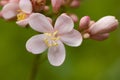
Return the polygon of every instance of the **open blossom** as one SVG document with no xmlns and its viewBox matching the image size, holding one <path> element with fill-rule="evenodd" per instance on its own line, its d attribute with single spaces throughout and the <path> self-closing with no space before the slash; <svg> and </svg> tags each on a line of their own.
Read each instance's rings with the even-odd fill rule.
<svg viewBox="0 0 120 80">
<path fill-rule="evenodd" d="M 97 22 L 92 21 L 91 22 L 89 18 L 85 17 L 82 18 L 80 23 L 80 27 L 78 28 L 82 28 L 84 31 L 83 37 L 88 38 L 89 38 L 100 41 L 103 40 L 107 39 L 109 37 L 109 33 L 115 30 L 118 26 L 118 24 L 119 24 L 117 19 L 113 16 L 106 16 L 102 18 L 97 21 Z"/>
<path fill-rule="evenodd" d="M 35 13 L 31 15 L 29 20 L 29 24 L 31 27 L 33 29 L 39 32 L 41 32 L 44 34 L 39 34 L 32 37 L 27 41 L 26 46 L 27 50 L 32 53 L 35 54 L 40 54 L 46 50 L 48 48 L 49 48 L 48 51 L 48 57 L 50 64 L 54 65 L 55 66 L 59 66 L 64 62 L 65 58 L 65 49 L 63 43 L 65 43 L 67 45 L 75 47 L 80 46 L 80 45 L 82 42 L 82 37 L 81 35 L 77 30 L 73 29 L 74 25 L 74 24 L 71 18 L 65 14 L 60 15 L 57 19 L 54 28 L 48 20 L 44 15 L 37 13 Z"/>
<path fill-rule="evenodd" d="M 11 2 L 5 5 L 2 10 L 1 13 L 2 17 L 7 20 L 12 19 L 12 18 L 17 17 L 17 22 L 16 23 L 21 26 L 26 26 L 28 23 L 29 16 L 32 14 L 32 4 L 30 0 L 21 0 L 18 2 Z"/>
</svg>

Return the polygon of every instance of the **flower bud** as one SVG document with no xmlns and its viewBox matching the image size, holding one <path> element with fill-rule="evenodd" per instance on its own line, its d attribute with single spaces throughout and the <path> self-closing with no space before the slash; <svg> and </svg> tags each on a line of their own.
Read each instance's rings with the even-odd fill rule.
<svg viewBox="0 0 120 80">
<path fill-rule="evenodd" d="M 52 5 L 53 9 L 53 10 L 56 14 L 59 10 L 63 2 L 63 0 L 51 0 Z"/>
<path fill-rule="evenodd" d="M 45 12 L 49 11 L 50 7 L 49 9 L 49 6 L 45 6 L 44 9 Z"/>
<path fill-rule="evenodd" d="M 79 25 L 79 30 L 87 29 L 89 26 L 90 21 L 90 17 L 89 16 L 85 16 L 81 18 Z"/>
<path fill-rule="evenodd" d="M 89 33 L 85 33 L 82 35 L 84 39 L 86 39 L 90 38 L 90 34 Z"/>
<path fill-rule="evenodd" d="M 73 14 L 68 15 L 71 17 L 74 22 L 78 22 L 78 18 L 77 15 Z"/>
<path fill-rule="evenodd" d="M 34 13 L 35 12 L 39 12 L 43 10 L 44 10 L 45 4 L 46 4 L 46 0 L 32 0 L 33 8 Z"/>
<path fill-rule="evenodd" d="M 101 34 L 90 36 L 90 38 L 98 41 L 102 41 L 108 38 L 109 37 L 109 33 L 103 33 L 105 34 Z"/>
<path fill-rule="evenodd" d="M 92 20 L 91 22 L 90 20 L 89 27 L 90 27 L 96 22 Z"/>
<path fill-rule="evenodd" d="M 118 24 L 119 24 L 117 19 L 113 16 L 106 16 L 102 18 L 95 23 L 89 28 L 89 32 L 93 35 L 98 34 L 108 33 L 115 30 L 118 26 Z"/>
<path fill-rule="evenodd" d="M 80 1 L 78 0 L 73 0 L 70 5 L 71 7 L 75 8 L 80 6 Z"/>
</svg>

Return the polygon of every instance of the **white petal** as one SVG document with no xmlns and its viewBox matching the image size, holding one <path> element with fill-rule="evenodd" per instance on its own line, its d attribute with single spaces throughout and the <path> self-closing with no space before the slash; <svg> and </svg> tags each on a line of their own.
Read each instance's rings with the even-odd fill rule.
<svg viewBox="0 0 120 80">
<path fill-rule="evenodd" d="M 40 35 L 36 35 L 32 37 L 27 41 L 26 45 L 26 49 L 30 52 L 34 54 L 39 54 L 43 52 L 47 49 L 47 46 L 44 42 L 44 36 L 46 35 L 42 34 Z"/>
<path fill-rule="evenodd" d="M 118 20 L 114 18 L 116 17 L 113 16 L 106 16 L 104 17 L 99 20 L 94 24 L 91 26 L 89 30 L 92 35 L 99 34 L 108 33 L 115 30 L 118 26 Z"/>
<path fill-rule="evenodd" d="M 59 66 L 64 62 L 66 54 L 65 56 L 65 50 L 64 46 L 62 42 L 58 41 L 58 46 L 54 46 L 49 48 L 48 54 L 48 58 L 51 65 L 52 64 L 54 66 Z"/>
<path fill-rule="evenodd" d="M 32 4 L 30 0 L 20 0 L 19 5 L 21 10 L 26 13 L 31 13 L 32 11 Z"/>
<path fill-rule="evenodd" d="M 28 19 L 30 18 L 22 20 L 16 22 L 16 24 L 17 24 L 22 27 L 26 27 L 28 23 Z"/>
<path fill-rule="evenodd" d="M 74 26 L 73 20 L 68 16 L 65 14 L 63 14 L 59 16 L 56 21 L 55 26 L 55 30 L 58 30 L 59 34 L 67 33 L 68 32 L 72 31 L 72 30 Z"/>
<path fill-rule="evenodd" d="M 7 4 L 3 7 L 3 8 L 1 12 L 4 19 L 8 20 L 9 19 L 14 18 L 17 14 L 18 12 L 17 11 L 19 8 L 17 3 L 9 3 Z"/>
<path fill-rule="evenodd" d="M 82 40 L 82 35 L 80 34 L 81 33 L 76 30 L 72 30 L 71 32 L 61 35 L 60 40 L 61 38 L 61 42 L 62 41 L 66 44 L 70 46 L 76 47 L 81 45 L 83 38 Z"/>
<path fill-rule="evenodd" d="M 53 28 L 51 24 L 47 18 L 48 17 L 46 17 L 42 14 L 38 13 L 34 13 L 30 15 L 32 16 L 28 17 L 31 19 L 29 19 L 29 23 L 30 27 L 39 32 L 52 32 L 53 30 Z"/>
</svg>

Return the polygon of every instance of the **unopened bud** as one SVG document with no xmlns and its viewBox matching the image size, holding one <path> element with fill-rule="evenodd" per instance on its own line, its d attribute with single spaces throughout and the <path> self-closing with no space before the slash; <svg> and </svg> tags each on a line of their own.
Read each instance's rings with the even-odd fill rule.
<svg viewBox="0 0 120 80">
<path fill-rule="evenodd" d="M 73 14 L 68 15 L 71 17 L 74 22 L 78 22 L 78 18 L 77 15 Z"/>
<path fill-rule="evenodd" d="M 109 33 L 104 33 L 106 34 L 101 34 L 90 36 L 90 38 L 98 41 L 102 41 L 108 38 L 109 37 Z"/>
<path fill-rule="evenodd" d="M 63 4 L 63 0 L 51 0 L 52 5 L 54 13 L 57 13 L 59 10 L 62 4 Z"/>
<path fill-rule="evenodd" d="M 80 0 L 73 0 L 70 5 L 71 7 L 75 8 L 80 6 Z"/>
<path fill-rule="evenodd" d="M 35 12 L 39 12 L 43 10 L 44 10 L 45 4 L 46 4 L 46 0 L 31 0 L 33 5 L 33 11 Z"/>
<path fill-rule="evenodd" d="M 83 30 L 89 28 L 90 18 L 89 16 L 86 16 L 82 17 L 79 23 L 79 30 Z"/>
<path fill-rule="evenodd" d="M 96 22 L 92 20 L 91 22 L 90 20 L 89 27 L 90 27 Z"/>
<path fill-rule="evenodd" d="M 98 34 L 108 33 L 115 30 L 118 26 L 118 24 L 119 24 L 117 19 L 113 16 L 106 16 L 102 18 L 95 23 L 89 28 L 89 32 L 93 35 Z"/>
<path fill-rule="evenodd" d="M 49 10 L 49 6 L 45 6 L 44 9 L 45 13 L 46 12 Z"/>
<path fill-rule="evenodd" d="M 83 36 L 84 39 L 86 39 L 90 38 L 90 34 L 88 33 L 84 33 Z"/>
</svg>

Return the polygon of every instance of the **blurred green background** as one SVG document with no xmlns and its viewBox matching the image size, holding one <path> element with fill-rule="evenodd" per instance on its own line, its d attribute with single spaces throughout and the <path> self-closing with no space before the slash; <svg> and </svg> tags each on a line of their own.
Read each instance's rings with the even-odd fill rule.
<svg viewBox="0 0 120 80">
<path fill-rule="evenodd" d="M 119 27 L 116 31 L 112 32 L 110 36 L 107 40 L 100 42 L 92 40 L 85 40 L 81 46 L 77 48 L 73 48 L 66 46 L 67 54 L 66 59 L 63 65 L 59 67 L 57 67 L 51 66 L 47 60 L 43 63 L 40 65 L 36 80 L 120 80 L 120 34 L 120 30 Z M 32 36 L 38 33 L 29 28 L 27 29 L 22 28 L 16 25 L 15 22 L 8 22 L 1 19 L 0 20 L 0 28 L 1 26 L 0 33 L 0 80 L 28 80 L 31 70 L 33 59 L 36 56 L 26 51 L 25 46 L 26 41 Z M 80 9 L 74 9 L 73 12 L 75 12 L 81 19 L 81 17 L 86 15 L 90 16 L 92 20 L 97 20 L 102 17 L 108 15 L 112 15 L 116 16 L 117 19 L 120 20 L 120 0 L 82 0 Z"/>
</svg>

